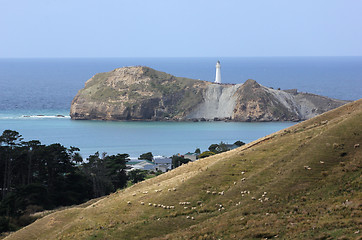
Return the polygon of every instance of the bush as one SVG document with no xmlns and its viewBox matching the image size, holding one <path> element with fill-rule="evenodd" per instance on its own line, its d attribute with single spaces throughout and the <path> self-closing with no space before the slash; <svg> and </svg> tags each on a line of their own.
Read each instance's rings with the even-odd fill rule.
<svg viewBox="0 0 362 240">
<path fill-rule="evenodd" d="M 235 142 L 234 145 L 241 146 L 245 145 L 245 143 L 239 140 Z"/>
<path fill-rule="evenodd" d="M 205 158 L 210 156 L 215 155 L 215 153 L 211 151 L 206 151 L 202 153 L 199 155 L 199 158 Z"/>
</svg>

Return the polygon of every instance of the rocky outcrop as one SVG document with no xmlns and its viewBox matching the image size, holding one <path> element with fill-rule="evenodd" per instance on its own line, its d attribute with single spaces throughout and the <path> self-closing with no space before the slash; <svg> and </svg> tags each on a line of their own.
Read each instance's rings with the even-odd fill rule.
<svg viewBox="0 0 362 240">
<path fill-rule="evenodd" d="M 203 120 L 226 119 L 237 121 L 298 121 L 308 119 L 319 114 L 340 106 L 348 102 L 307 93 L 300 93 L 296 90 L 276 90 L 262 86 L 253 80 L 248 80 L 243 84 L 214 84 L 209 82 L 178 77 L 146 67 L 127 67 L 116 69 L 110 72 L 97 74 L 85 83 L 85 88 L 80 90 L 72 102 L 70 115 L 72 119 L 126 120 Z"/>
<path fill-rule="evenodd" d="M 119 68 L 107 73 L 101 73 L 94 76 L 86 82 L 85 88 L 81 89 L 72 101 L 70 115 L 72 119 L 77 119 L 120 120 L 176 120 L 185 118 L 187 113 L 191 112 L 203 99 L 204 92 L 207 86 L 211 84 L 209 82 L 177 77 L 145 67 L 127 67 L 123 68 Z"/>
</svg>

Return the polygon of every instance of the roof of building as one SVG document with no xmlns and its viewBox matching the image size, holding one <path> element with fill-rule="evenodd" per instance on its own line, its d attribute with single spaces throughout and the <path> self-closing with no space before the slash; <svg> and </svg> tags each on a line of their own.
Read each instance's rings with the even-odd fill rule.
<svg viewBox="0 0 362 240">
<path fill-rule="evenodd" d="M 172 163 L 172 159 L 170 158 L 163 157 L 165 158 L 155 158 L 154 161 L 155 164 L 170 164 Z"/>
</svg>

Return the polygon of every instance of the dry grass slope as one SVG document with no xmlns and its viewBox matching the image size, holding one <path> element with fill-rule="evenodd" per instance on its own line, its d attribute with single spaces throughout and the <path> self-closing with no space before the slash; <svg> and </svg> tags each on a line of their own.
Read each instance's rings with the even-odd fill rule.
<svg viewBox="0 0 362 240">
<path fill-rule="evenodd" d="M 6 238 L 11 239 L 263 239 L 267 238 L 282 239 L 360 239 L 362 195 L 360 190 L 362 149 L 358 144 L 362 144 L 362 100 L 359 100 L 246 145 L 237 149 L 184 165 L 172 171 L 110 195 L 92 204 L 57 212 L 44 217 L 32 224 Z"/>
</svg>

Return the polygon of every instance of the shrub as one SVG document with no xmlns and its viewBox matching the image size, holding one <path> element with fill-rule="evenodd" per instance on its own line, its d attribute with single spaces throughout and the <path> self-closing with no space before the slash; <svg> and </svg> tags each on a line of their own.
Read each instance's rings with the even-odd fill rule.
<svg viewBox="0 0 362 240">
<path fill-rule="evenodd" d="M 203 158 L 208 157 L 214 155 L 215 155 L 215 153 L 211 151 L 206 151 L 202 153 L 199 155 L 199 158 Z"/>
</svg>

